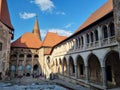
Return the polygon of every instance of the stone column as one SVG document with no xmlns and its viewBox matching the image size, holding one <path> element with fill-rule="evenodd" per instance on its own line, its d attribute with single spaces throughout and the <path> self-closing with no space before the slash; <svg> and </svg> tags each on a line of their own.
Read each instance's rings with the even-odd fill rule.
<svg viewBox="0 0 120 90">
<path fill-rule="evenodd" d="M 64 76 L 64 65 L 62 65 L 62 73 Z"/>
<path fill-rule="evenodd" d="M 89 73 L 88 66 L 85 66 L 85 70 L 86 80 L 87 84 L 89 81 Z"/>
<path fill-rule="evenodd" d="M 102 45 L 102 29 L 99 25 L 98 30 L 98 34 L 99 46 L 100 48 Z"/>
<path fill-rule="evenodd" d="M 32 63 L 31 61 L 32 69 L 32 74 L 33 72 L 33 67 L 35 66 L 33 66 L 34 54 L 32 54 Z"/>
<path fill-rule="evenodd" d="M 101 67 L 102 69 L 102 77 L 103 87 L 106 88 L 107 86 L 107 85 L 106 72 L 105 67 Z"/>
<path fill-rule="evenodd" d="M 75 66 L 75 77 L 77 80 L 78 76 L 78 69 L 76 64 Z"/>
<path fill-rule="evenodd" d="M 25 53 L 24 56 L 24 75 L 26 71 L 26 59 L 27 55 Z"/>
<path fill-rule="evenodd" d="M 67 75 L 70 76 L 70 67 L 68 63 L 67 68 Z"/>
<path fill-rule="evenodd" d="M 83 41 L 84 45 L 83 48 L 85 51 L 86 47 L 86 34 L 84 34 L 83 37 Z"/>
</svg>

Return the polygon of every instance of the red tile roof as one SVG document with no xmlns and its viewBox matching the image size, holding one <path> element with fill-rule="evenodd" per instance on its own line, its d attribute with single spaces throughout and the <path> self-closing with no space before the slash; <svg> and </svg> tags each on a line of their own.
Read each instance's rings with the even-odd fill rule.
<svg viewBox="0 0 120 90">
<path fill-rule="evenodd" d="M 11 23 L 9 13 L 7 4 L 6 0 L 0 0 L 0 21 L 12 30 L 13 30 L 13 27 Z"/>
<path fill-rule="evenodd" d="M 20 38 L 13 42 L 12 41 L 11 47 L 17 47 L 30 48 L 40 48 L 42 44 L 42 43 L 38 37 L 37 37 L 32 33 L 26 32 L 28 33 L 23 34 Z"/>
<path fill-rule="evenodd" d="M 80 31 L 86 27 L 100 19 L 109 13 L 113 10 L 113 0 L 108 0 L 108 2 L 106 3 L 100 8 L 91 15 L 82 25 L 78 28 L 76 32 Z"/>
<path fill-rule="evenodd" d="M 68 37 L 65 36 L 60 36 L 56 33 L 50 32 L 48 32 L 43 42 L 42 46 L 51 47 L 52 47 L 57 44 Z"/>
</svg>

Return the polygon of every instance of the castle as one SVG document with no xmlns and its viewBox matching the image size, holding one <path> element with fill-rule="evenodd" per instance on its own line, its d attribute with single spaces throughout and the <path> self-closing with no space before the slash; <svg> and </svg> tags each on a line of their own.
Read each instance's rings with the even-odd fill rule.
<svg viewBox="0 0 120 90">
<path fill-rule="evenodd" d="M 43 75 L 47 77 L 45 78 L 50 78 L 51 73 L 52 74 L 56 75 L 59 79 L 62 79 L 70 82 L 77 83 L 83 85 L 87 87 L 92 86 L 101 89 L 120 87 L 120 57 L 119 59 L 120 51 L 120 17 L 120 0 L 108 0 L 108 2 L 106 3 L 92 14 L 76 31 L 75 33 L 68 37 L 58 35 L 57 33 L 48 32 L 44 40 L 42 42 L 41 38 L 40 31 L 37 17 L 36 19 L 32 33 L 28 32 L 24 34 L 19 38 L 15 41 L 11 43 L 11 53 L 10 50 L 10 44 L 7 44 L 8 46 L 9 47 L 3 50 L 4 46 L 5 46 L 1 39 L 6 40 L 4 36 L 0 36 L 0 41 L 2 49 L 0 49 L 0 55 L 1 61 L 3 61 L 7 60 L 4 66 L 3 63 L 0 65 L 3 65 L 4 71 L 3 69 L 0 71 L 5 73 L 9 65 L 10 75 L 13 78 L 17 76 L 30 76 L 34 74 L 35 75 Z M 13 28 L 10 22 L 8 10 L 7 8 L 5 12 L 3 12 L 8 14 L 8 18 L 6 22 L 2 21 L 1 17 L 0 16 L 1 22 L 1 31 L 3 31 L 2 27 L 5 27 L 6 32 L 10 32 L 8 36 L 10 36 L 8 38 L 12 37 Z M 0 4 L 6 4 L 5 0 L 1 0 L 1 1 L 5 2 Z M 5 54 L 7 59 L 1 59 L 4 58 L 4 52 Z M 10 61 L 8 57 L 10 53 Z M 10 63 L 7 63 L 8 59 Z M 6 64 L 10 64 L 7 66 L 6 68 Z M 9 38 L 8 42 L 11 40 Z"/>
</svg>

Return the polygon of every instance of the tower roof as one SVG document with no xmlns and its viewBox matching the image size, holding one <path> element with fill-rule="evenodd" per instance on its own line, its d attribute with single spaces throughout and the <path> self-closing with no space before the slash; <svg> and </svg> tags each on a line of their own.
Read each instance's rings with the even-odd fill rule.
<svg viewBox="0 0 120 90">
<path fill-rule="evenodd" d="M 13 27 L 10 20 L 9 12 L 6 0 L 0 0 L 0 21 L 5 25 L 12 30 L 13 30 Z"/>
<path fill-rule="evenodd" d="M 41 40 L 40 29 L 39 31 L 38 19 L 36 15 L 36 20 L 34 25 L 33 32 L 31 32 Z"/>
</svg>

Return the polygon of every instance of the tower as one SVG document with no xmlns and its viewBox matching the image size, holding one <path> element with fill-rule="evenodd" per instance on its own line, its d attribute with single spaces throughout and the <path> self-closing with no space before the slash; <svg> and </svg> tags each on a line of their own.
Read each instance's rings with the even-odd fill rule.
<svg viewBox="0 0 120 90">
<path fill-rule="evenodd" d="M 36 20 L 34 24 L 33 32 L 32 33 L 40 39 L 41 42 L 41 37 L 39 28 L 38 21 L 38 17 L 36 15 Z"/>
</svg>

